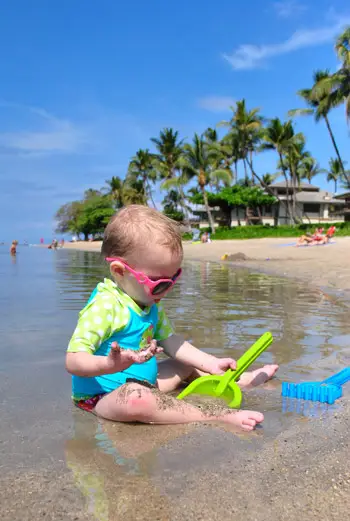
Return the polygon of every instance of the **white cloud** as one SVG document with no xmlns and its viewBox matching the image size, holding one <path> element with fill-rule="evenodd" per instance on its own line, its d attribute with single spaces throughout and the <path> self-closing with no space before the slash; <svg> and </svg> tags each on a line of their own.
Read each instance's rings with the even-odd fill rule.
<svg viewBox="0 0 350 521">
<path fill-rule="evenodd" d="M 227 112 L 229 109 L 229 107 L 235 105 L 235 101 L 234 98 L 226 96 L 216 96 L 212 95 L 214 96 L 209 96 L 201 98 L 197 100 L 197 104 L 199 107 L 212 112 Z"/>
<path fill-rule="evenodd" d="M 289 18 L 298 15 L 307 10 L 307 6 L 301 3 L 296 0 L 281 0 L 283 1 L 274 2 L 273 7 L 275 10 L 278 17 L 285 18 Z"/>
<path fill-rule="evenodd" d="M 257 68 L 263 65 L 268 58 L 285 54 L 309 47 L 318 46 L 332 41 L 343 29 L 346 25 L 350 23 L 350 17 L 344 17 L 333 24 L 321 28 L 300 30 L 294 32 L 290 38 L 283 42 L 274 44 L 261 45 L 245 44 L 240 46 L 230 54 L 224 54 L 223 57 L 235 70 L 245 70 Z"/>
<path fill-rule="evenodd" d="M 14 109 L 28 112 L 35 116 L 34 121 L 30 126 L 36 128 L 34 129 L 13 131 L 9 132 L 0 132 L 0 147 L 6 150 L 15 152 L 28 154 L 49 153 L 74 153 L 79 151 L 85 146 L 91 143 L 91 138 L 87 130 L 65 119 L 59 119 L 45 110 L 37 107 L 25 106 L 13 103 L 1 102 L 0 107 L 10 109 Z"/>
</svg>

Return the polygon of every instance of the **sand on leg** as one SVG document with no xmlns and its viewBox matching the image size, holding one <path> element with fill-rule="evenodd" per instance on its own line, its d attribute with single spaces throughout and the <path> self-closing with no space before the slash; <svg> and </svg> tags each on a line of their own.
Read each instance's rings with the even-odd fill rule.
<svg viewBox="0 0 350 521">
<path fill-rule="evenodd" d="M 194 379 L 207 374 L 175 360 L 169 359 L 159 362 L 158 371 L 158 378 L 157 383 L 160 391 L 167 393 L 175 390 L 184 382 L 188 382 Z M 278 370 L 278 365 L 274 364 L 270 364 L 251 372 L 244 372 L 237 384 L 243 389 L 254 387 L 261 385 L 272 378 Z"/>
<path fill-rule="evenodd" d="M 221 421 L 235 426 L 246 431 L 250 431 L 254 429 L 256 425 L 262 422 L 264 417 L 260 412 L 251 411 L 223 410 L 214 415 L 205 413 L 198 408 L 187 403 L 166 395 L 158 389 L 151 389 L 139 384 L 130 383 L 125 385 L 106 395 L 97 403 L 94 412 L 97 416 L 109 420 L 121 422 L 136 422 L 156 424 L 173 424 L 199 422 Z"/>
</svg>

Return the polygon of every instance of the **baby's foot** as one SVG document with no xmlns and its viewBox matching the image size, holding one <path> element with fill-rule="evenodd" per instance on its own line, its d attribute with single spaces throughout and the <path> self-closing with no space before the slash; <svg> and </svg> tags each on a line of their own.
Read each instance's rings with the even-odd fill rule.
<svg viewBox="0 0 350 521">
<path fill-rule="evenodd" d="M 264 419 L 263 414 L 253 411 L 240 410 L 227 413 L 222 419 L 225 423 L 229 423 L 236 426 L 245 431 L 250 431 L 254 430 L 257 424 L 261 423 Z"/>
<path fill-rule="evenodd" d="M 237 383 L 243 389 L 251 387 L 255 387 L 264 383 L 269 380 L 274 376 L 277 371 L 279 366 L 275 364 L 267 365 L 261 368 L 251 372 L 247 372 L 243 373 L 240 379 Z"/>
</svg>

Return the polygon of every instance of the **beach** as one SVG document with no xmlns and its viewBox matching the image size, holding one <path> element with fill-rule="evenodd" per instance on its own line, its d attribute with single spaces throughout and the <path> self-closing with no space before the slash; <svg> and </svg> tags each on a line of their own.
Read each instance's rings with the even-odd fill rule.
<svg viewBox="0 0 350 521">
<path fill-rule="evenodd" d="M 345 297 L 350 291 L 350 237 L 335 238 L 334 243 L 324 246 L 318 246 L 296 247 L 294 238 L 281 239 L 271 238 L 264 239 L 232 240 L 219 241 L 203 244 L 193 244 L 189 242 L 184 242 L 184 259 L 191 260 L 221 262 L 221 257 L 226 253 L 233 255 L 242 253 L 248 258 L 244 260 L 235 260 L 229 263 L 238 266 L 244 266 L 248 268 L 274 274 L 280 276 L 295 278 L 305 282 L 333 292 L 337 292 Z M 86 242 L 66 243 L 65 248 L 78 249 L 85 251 L 100 251 L 102 242 Z"/>
<path fill-rule="evenodd" d="M 350 474 L 348 465 L 350 417 L 349 392 L 330 410 L 317 409 L 317 414 L 300 414 L 283 408 L 280 393 L 281 379 L 322 378 L 350 363 L 347 295 L 350 288 L 348 264 L 350 239 L 343 238 L 326 247 L 297 248 L 287 245 L 294 241 L 272 239 L 215 242 L 208 244 L 184 244 L 186 270 L 167 300 L 166 306 L 181 333 L 209 352 L 221 345 L 227 346 L 220 356 L 240 355 L 242 344 L 247 345 L 268 326 L 276 337 L 273 347 L 261 363 L 280 362 L 280 375 L 266 388 L 246 394 L 244 407 L 264 411 L 264 426 L 249 435 L 237 433 L 222 425 L 138 426 L 99 422 L 92 416 L 74 409 L 70 402 L 70 380 L 64 369 L 65 343 L 74 327 L 77 315 L 105 269 L 96 252 L 100 251 L 100 243 L 68 243 L 62 250 L 54 251 L 37 248 L 20 249 L 17 260 L 7 262 L 7 252 L 0 261 L 0 274 L 10 283 L 1 298 L 3 345 L 13 347 L 2 351 L 0 390 L 4 399 L 2 407 L 0 499 L 3 521 L 32 520 L 116 521 L 120 519 L 172 521 L 188 520 L 215 521 L 222 519 L 254 521 L 331 521 L 347 519 L 350 506 Z M 220 260 L 225 253 L 246 255 L 247 259 L 230 262 Z"/>
</svg>

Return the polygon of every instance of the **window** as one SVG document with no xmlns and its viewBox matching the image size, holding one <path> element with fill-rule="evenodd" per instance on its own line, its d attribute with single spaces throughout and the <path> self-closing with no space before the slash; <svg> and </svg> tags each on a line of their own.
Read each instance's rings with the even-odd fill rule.
<svg viewBox="0 0 350 521">
<path fill-rule="evenodd" d="M 318 203 L 304 203 L 304 212 L 307 213 L 314 213 L 319 214 L 320 212 L 320 204 Z"/>
</svg>

